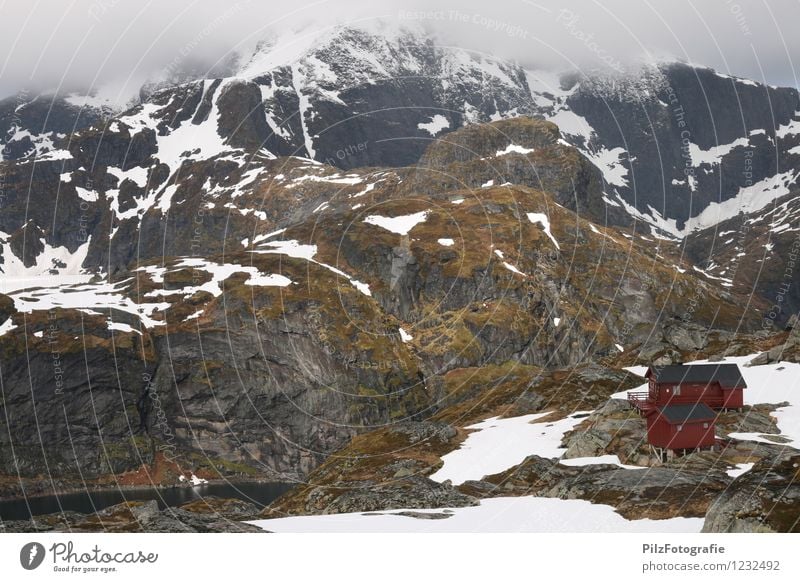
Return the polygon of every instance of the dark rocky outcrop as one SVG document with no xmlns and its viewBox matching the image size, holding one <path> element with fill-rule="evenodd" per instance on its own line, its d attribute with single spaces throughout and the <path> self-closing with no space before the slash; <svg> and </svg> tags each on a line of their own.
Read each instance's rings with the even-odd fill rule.
<svg viewBox="0 0 800 582">
<path fill-rule="evenodd" d="M 30 521 L 10 521 L 0 522 L 0 532 L 14 533 L 31 532 L 70 532 L 101 531 L 112 533 L 146 532 L 151 533 L 264 533 L 263 529 L 242 521 L 258 517 L 255 505 L 239 500 L 208 497 L 179 507 L 160 510 L 156 501 L 131 501 L 112 506 L 88 515 L 70 511 L 37 517 Z"/>
<path fill-rule="evenodd" d="M 797 89 L 768 87 L 750 82 L 742 82 L 705 68 L 673 63 L 651 68 L 619 78 L 598 76 L 576 79 L 579 88 L 565 100 L 573 112 L 584 117 L 595 132 L 594 145 L 608 148 L 623 147 L 627 154 L 626 166 L 630 166 L 629 187 L 618 189 L 623 197 L 645 213 L 650 205 L 664 216 L 676 219 L 679 226 L 691 216 L 695 216 L 712 201 L 718 202 L 733 197 L 739 189 L 775 175 L 776 156 L 792 164 L 786 153 L 788 143 L 777 145 L 770 141 L 778 127 L 788 124 L 800 106 Z M 748 145 L 733 149 L 719 164 L 694 167 L 689 156 L 688 142 L 704 150 L 733 142 L 745 137 Z M 697 187 L 693 192 L 687 180 L 687 173 L 696 179 Z M 764 128 L 764 134 L 750 137 L 749 131 Z"/>
<path fill-rule="evenodd" d="M 703 532 L 800 532 L 800 455 L 786 453 L 776 460 L 766 460 L 759 463 L 748 472 L 734 480 L 709 507 L 703 528 Z"/>
<path fill-rule="evenodd" d="M 13 298 L 6 295 L 0 294 L 0 323 L 3 323 L 15 313 L 17 312 L 16 307 L 15 309 Z"/>
<path fill-rule="evenodd" d="M 267 141 L 271 132 L 267 124 L 262 105 L 261 91 L 257 84 L 250 82 L 234 82 L 225 86 L 217 98 L 217 105 L 220 111 L 218 125 L 218 131 L 231 146 L 253 151 L 260 149 Z"/>
</svg>

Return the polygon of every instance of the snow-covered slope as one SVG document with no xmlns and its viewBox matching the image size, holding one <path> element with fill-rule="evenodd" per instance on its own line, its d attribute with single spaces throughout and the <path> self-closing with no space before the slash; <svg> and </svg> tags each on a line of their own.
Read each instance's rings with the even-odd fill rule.
<svg viewBox="0 0 800 582">
<path fill-rule="evenodd" d="M 389 532 L 416 532 L 443 533 L 447 532 L 550 533 L 566 532 L 573 533 L 698 533 L 703 525 L 703 518 L 676 518 L 656 520 L 646 519 L 628 520 L 616 513 L 613 507 L 581 500 L 569 500 L 532 497 L 501 497 L 483 500 L 477 507 L 410 510 L 400 509 L 378 512 L 278 518 L 251 522 L 269 531 L 278 533 Z M 434 518 L 425 518 L 425 514 L 432 514 Z"/>
<path fill-rule="evenodd" d="M 269 209 L 237 205 L 232 201 L 259 187 L 260 166 L 278 157 L 296 156 L 346 169 L 369 166 L 414 165 L 431 141 L 467 125 L 523 115 L 543 117 L 559 126 L 562 142 L 573 146 L 602 173 L 603 187 L 596 201 L 616 224 L 644 223 L 654 236 L 678 239 L 742 213 L 769 211 L 775 199 L 793 192 L 800 172 L 800 104 L 795 90 L 768 88 L 702 68 L 676 64 L 649 65 L 628 74 L 564 74 L 530 69 L 467 49 L 442 45 L 420 28 L 377 21 L 365 24 L 285 31 L 260 44 L 227 78 L 161 85 L 147 94 L 142 104 L 101 124 L 100 117 L 108 114 L 101 94 L 89 98 L 71 95 L 57 101 L 55 121 L 35 131 L 30 129 L 50 102 L 43 98 L 4 102 L 0 112 L 7 147 L 3 156 L 21 159 L 18 184 L 8 177 L 14 195 L 73 205 L 67 214 L 85 218 L 95 244 L 118 237 L 129 240 L 148 228 L 147 217 L 170 217 L 187 224 L 186 192 L 202 190 L 209 204 L 256 216 L 269 216 Z M 73 254 L 83 242 L 48 227 L 53 217 L 35 219 L 51 248 L 64 247 Z M 30 205 L 21 203 L 0 222 L 0 230 L 11 236 L 29 220 Z M 25 187 L 34 161 L 47 176 L 35 193 Z M 115 264 L 117 251 L 91 250 L 84 267 L 98 269 L 101 254 Z M 109 211 L 111 226 L 98 231 Z M 762 102 L 771 104 L 767 116 Z"/>
</svg>

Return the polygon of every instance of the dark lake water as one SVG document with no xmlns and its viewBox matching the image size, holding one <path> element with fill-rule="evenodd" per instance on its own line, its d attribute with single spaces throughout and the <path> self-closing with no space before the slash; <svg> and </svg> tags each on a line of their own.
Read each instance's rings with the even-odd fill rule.
<svg viewBox="0 0 800 582">
<path fill-rule="evenodd" d="M 161 489 L 103 490 L 34 497 L 23 499 L 0 501 L 0 520 L 27 520 L 32 516 L 68 511 L 74 511 L 82 513 L 93 513 L 98 510 L 126 501 L 141 500 L 156 500 L 161 508 L 178 506 L 193 500 L 209 496 L 225 498 L 238 498 L 255 504 L 260 508 L 265 506 L 291 488 L 292 484 L 244 482 L 246 483 L 212 483 L 189 487 L 180 487 Z"/>
</svg>

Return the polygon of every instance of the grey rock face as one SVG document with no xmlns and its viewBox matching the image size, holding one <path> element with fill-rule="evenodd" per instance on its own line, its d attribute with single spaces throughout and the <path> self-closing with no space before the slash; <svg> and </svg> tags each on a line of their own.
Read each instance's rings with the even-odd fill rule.
<svg viewBox="0 0 800 582">
<path fill-rule="evenodd" d="M 38 475 L 47 466 L 57 478 L 75 474 L 77 467 L 85 469 L 87 478 L 102 474 L 123 471 L 153 460 L 154 451 L 147 442 L 135 442 L 135 437 L 143 433 L 138 406 L 144 384 L 141 376 L 143 369 L 136 350 L 119 346 L 116 355 L 118 367 L 108 366 L 108 350 L 101 348 L 89 348 L 84 351 L 69 351 L 59 347 L 64 340 L 56 335 L 48 350 L 15 353 L 9 349 L 4 353 L 3 378 L 5 389 L 5 406 L 9 414 L 0 450 L 0 471 L 9 474 Z M 71 443 L 67 446 L 55 446 L 56 442 Z"/>
<path fill-rule="evenodd" d="M 800 486 L 798 482 L 798 467 L 800 467 L 800 456 L 787 454 L 777 461 L 759 463 L 752 470 L 737 478 L 715 501 L 709 508 L 702 531 L 715 533 L 724 532 L 800 532 Z"/>
<path fill-rule="evenodd" d="M 768 139 L 780 125 L 788 123 L 798 109 L 799 98 L 796 89 L 775 89 L 746 84 L 718 75 L 713 70 L 678 64 L 666 64 L 623 79 L 599 78 L 582 79 L 578 90 L 566 100 L 573 112 L 585 117 L 596 133 L 596 142 L 608 148 L 625 147 L 629 155 L 632 179 L 629 187 L 618 189 L 624 198 L 646 213 L 650 205 L 664 215 L 677 219 L 679 225 L 713 199 L 733 197 L 746 183 L 743 171 L 745 153 L 752 154 L 751 167 L 759 180 L 775 174 L 769 161 L 777 155 L 786 156 L 784 143 L 777 147 Z M 748 146 L 734 148 L 720 166 L 688 167 L 682 155 L 682 131 L 688 131 L 689 139 L 703 150 L 747 136 L 744 127 L 764 127 L 766 134 L 753 139 Z M 689 171 L 697 182 L 695 192 L 691 190 L 684 171 Z M 776 119 L 770 118 L 769 111 L 774 111 Z"/>
<path fill-rule="evenodd" d="M 624 464 L 647 466 L 655 464 L 648 453 L 646 445 L 646 425 L 636 412 L 631 410 L 626 400 L 610 399 L 604 406 L 591 414 L 584 423 L 585 428 L 580 428 L 566 435 L 562 444 L 567 448 L 564 458 L 592 457 L 615 453 Z"/>
<path fill-rule="evenodd" d="M 707 331 L 698 326 L 690 325 L 683 325 L 679 326 L 666 326 L 664 332 L 665 339 L 679 350 L 699 350 L 705 347 L 707 343 Z"/>
<path fill-rule="evenodd" d="M 160 510 L 156 501 L 122 503 L 99 511 L 91 515 L 69 512 L 37 517 L 32 521 L 8 521 L 0 525 L 0 530 L 11 533 L 34 532 L 78 532 L 85 531 L 171 533 L 264 533 L 261 528 L 243 522 L 244 519 L 255 519 L 257 515 L 257 507 L 238 500 L 223 500 L 210 499 L 199 502 L 194 502 L 183 507 Z M 202 504 L 208 505 L 201 509 Z"/>
<path fill-rule="evenodd" d="M 0 323 L 3 323 L 17 311 L 14 305 L 13 299 L 5 295 L 0 294 Z"/>
<path fill-rule="evenodd" d="M 316 505 L 324 504 L 326 514 L 373 511 L 408 508 L 409 509 L 418 509 L 473 506 L 479 503 L 476 498 L 464 494 L 453 488 L 450 483 L 438 483 L 420 476 L 413 475 L 405 477 L 397 484 L 378 484 L 371 486 L 367 483 L 360 483 L 342 494 L 331 498 L 329 503 L 325 502 L 327 493 L 322 489 L 309 495 L 308 500 Z"/>
<path fill-rule="evenodd" d="M 264 114 L 259 86 L 251 82 L 236 82 L 226 86 L 217 99 L 220 112 L 218 127 L 220 134 L 225 137 L 228 144 L 253 151 L 260 149 L 267 141 L 271 133 L 266 121 Z"/>
<path fill-rule="evenodd" d="M 581 499 L 615 506 L 617 511 L 629 519 L 659 519 L 678 516 L 702 516 L 711 502 L 726 486 L 727 478 L 721 470 L 714 470 L 709 463 L 700 471 L 688 471 L 680 465 L 655 467 L 638 470 L 624 469 L 611 465 L 593 465 L 574 467 L 562 465 L 553 460 L 531 456 L 518 466 L 498 475 L 486 477 L 480 482 L 467 482 L 459 487 L 463 492 L 481 497 L 491 497 L 513 495 L 535 495 L 565 499 Z"/>
</svg>

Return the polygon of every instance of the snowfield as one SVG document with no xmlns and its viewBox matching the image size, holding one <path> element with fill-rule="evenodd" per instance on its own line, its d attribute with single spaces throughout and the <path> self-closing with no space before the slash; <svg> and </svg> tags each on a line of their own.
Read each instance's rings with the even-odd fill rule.
<svg viewBox="0 0 800 582">
<path fill-rule="evenodd" d="M 380 512 L 291 517 L 250 522 L 267 530 L 280 533 L 305 532 L 578 532 L 694 533 L 702 529 L 704 518 L 675 518 L 663 520 L 628 520 L 616 513 L 613 507 L 581 500 L 569 500 L 524 496 L 485 499 L 476 507 L 427 509 L 400 509 Z M 501 472 L 519 464 L 529 455 L 558 459 L 561 464 L 571 466 L 609 464 L 630 470 L 643 470 L 647 468 L 624 465 L 616 455 L 562 459 L 561 441 L 565 433 L 579 424 L 591 411 L 582 411 L 552 422 L 542 421 L 551 413 L 545 412 L 504 419 L 494 417 L 467 427 L 473 431 L 458 449 L 442 457 L 444 465 L 430 478 L 438 482 L 449 480 L 455 485 Z M 758 354 L 726 358 L 724 362 L 738 364 L 748 385 L 745 394 L 745 403 L 790 403 L 774 412 L 781 432 L 794 443 L 800 440 L 800 364 L 782 363 L 749 367 L 745 365 Z M 751 469 L 754 463 L 741 463 L 726 472 L 736 479 Z M 736 438 L 768 441 L 758 435 L 740 434 Z M 643 366 L 626 368 L 642 376 L 647 368 Z M 615 394 L 610 398 L 626 398 L 626 391 Z M 414 516 L 421 514 L 437 516 L 425 519 Z M 708 363 L 705 359 L 690 364 Z"/>
<path fill-rule="evenodd" d="M 566 418 L 551 422 L 533 422 L 552 414 L 547 412 L 502 419 L 495 417 L 467 427 L 477 431 L 469 435 L 460 448 L 442 457 L 444 465 L 429 478 L 440 483 L 448 479 L 456 486 L 468 480 L 478 480 L 485 476 L 495 474 L 520 464 L 528 455 L 537 455 L 544 458 L 560 458 L 566 450 L 561 448 L 562 435 L 581 423 L 592 411 L 582 411 L 574 413 Z"/>
<path fill-rule="evenodd" d="M 150 328 L 165 325 L 163 321 L 155 320 L 153 316 L 155 312 L 167 310 L 171 304 L 166 302 L 152 303 L 137 303 L 123 294 L 121 288 L 127 281 L 112 284 L 106 283 L 89 283 L 78 285 L 67 285 L 32 289 L 28 291 L 15 292 L 12 296 L 17 310 L 24 313 L 30 313 L 34 311 L 42 311 L 57 307 L 92 310 L 117 310 L 138 317 L 144 327 Z"/>
<path fill-rule="evenodd" d="M 695 533 L 701 530 L 704 520 L 700 518 L 676 518 L 661 520 L 627 520 L 615 512 L 613 507 L 580 500 L 528 497 L 502 497 L 483 500 L 479 506 L 450 509 L 437 509 L 395 510 L 380 512 L 290 517 L 249 522 L 266 530 L 279 533 L 345 533 L 387 532 L 391 533 L 412 532 L 437 533 L 460 532 L 500 533 L 505 532 L 549 533 Z M 401 514 L 409 511 L 419 514 L 440 514 L 448 517 L 436 519 L 423 519 Z"/>
<path fill-rule="evenodd" d="M 265 254 L 282 254 L 293 258 L 302 259 L 321 266 L 340 276 L 345 278 L 357 289 L 365 295 L 371 296 L 371 292 L 368 284 L 352 278 L 342 271 L 332 266 L 318 261 L 314 259 L 317 252 L 317 245 L 302 244 L 295 240 L 289 240 L 285 241 L 272 241 L 266 242 L 263 246 L 271 248 L 253 250 L 250 252 Z M 271 234 L 276 234 L 283 231 L 277 231 Z M 287 279 L 286 285 L 292 282 Z M 260 239 L 257 236 L 255 240 Z"/>
<path fill-rule="evenodd" d="M 414 214 L 395 217 L 391 218 L 378 215 L 368 216 L 363 222 L 377 226 L 394 233 L 406 236 L 416 226 L 426 220 L 428 215 L 428 211 L 422 211 Z"/>
</svg>

